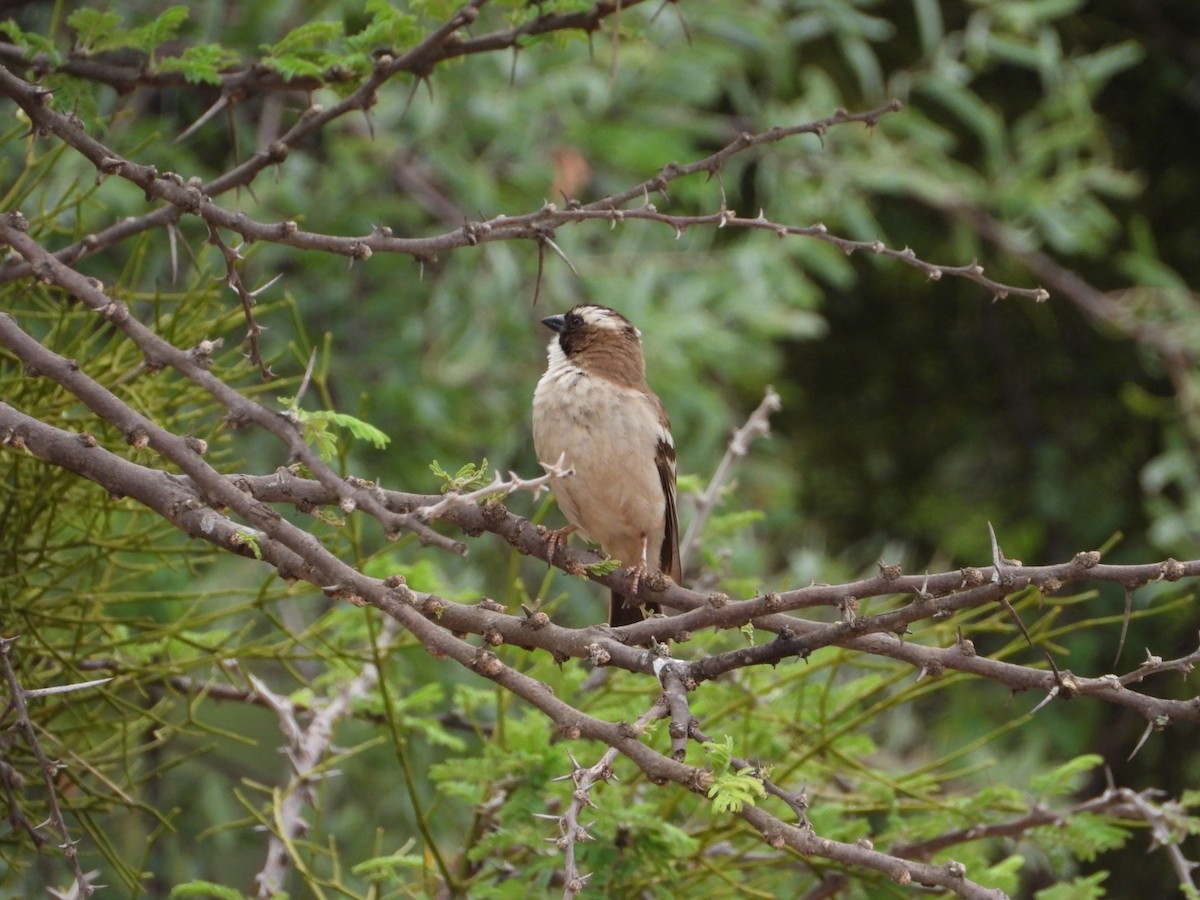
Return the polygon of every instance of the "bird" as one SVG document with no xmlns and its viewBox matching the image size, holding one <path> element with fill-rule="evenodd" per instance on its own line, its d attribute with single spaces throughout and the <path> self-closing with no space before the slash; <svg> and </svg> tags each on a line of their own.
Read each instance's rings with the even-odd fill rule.
<svg viewBox="0 0 1200 900">
<path fill-rule="evenodd" d="M 679 533 L 676 500 L 676 452 L 666 409 L 646 381 L 641 333 L 624 315 L 608 307 L 585 303 L 540 321 L 554 333 L 547 350 L 548 364 L 534 391 L 532 418 L 534 448 L 541 463 L 570 465 L 574 474 L 552 481 L 551 490 L 569 525 L 552 533 L 548 555 L 551 563 L 559 543 L 575 530 L 633 571 L 635 592 L 643 577 L 661 573 L 680 583 Z M 612 591 L 608 624 L 617 627 L 642 621 L 645 613 L 631 599 Z M 657 603 L 645 603 L 649 615 L 661 611 Z"/>
</svg>

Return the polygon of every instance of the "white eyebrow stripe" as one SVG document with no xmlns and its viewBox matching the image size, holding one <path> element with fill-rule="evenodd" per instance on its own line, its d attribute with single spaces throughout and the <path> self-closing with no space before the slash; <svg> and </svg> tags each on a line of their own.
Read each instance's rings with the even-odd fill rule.
<svg viewBox="0 0 1200 900">
<path fill-rule="evenodd" d="M 595 327 L 618 331 L 627 327 L 631 324 L 621 315 L 610 309 L 591 305 L 585 305 L 576 308 L 574 311 L 581 316 L 586 324 Z"/>
</svg>

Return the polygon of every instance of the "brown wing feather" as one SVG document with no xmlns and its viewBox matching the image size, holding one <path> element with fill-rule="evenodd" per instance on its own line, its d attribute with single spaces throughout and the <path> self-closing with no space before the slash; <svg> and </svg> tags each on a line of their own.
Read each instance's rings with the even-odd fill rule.
<svg viewBox="0 0 1200 900">
<path fill-rule="evenodd" d="M 668 575 L 677 583 L 681 583 L 682 575 L 679 554 L 679 532 L 676 497 L 676 450 L 669 440 L 663 439 L 656 445 L 655 462 L 665 499 L 664 534 L 659 557 L 659 570 Z M 621 595 L 614 591 L 611 596 L 610 607 L 610 624 L 615 627 L 642 621 L 644 614 L 642 608 L 634 605 Z M 646 613 L 653 614 L 662 609 L 657 603 L 647 602 L 645 606 Z M 665 423 L 666 413 L 657 397 L 651 394 Z M 669 424 L 666 430 L 669 436 Z"/>
<path fill-rule="evenodd" d="M 660 554 L 660 571 L 668 575 L 677 583 L 681 583 L 682 575 L 679 554 L 679 530 L 676 497 L 676 452 L 674 447 L 666 441 L 660 440 L 656 450 L 656 463 L 665 498 L 665 518 L 664 537 Z"/>
</svg>

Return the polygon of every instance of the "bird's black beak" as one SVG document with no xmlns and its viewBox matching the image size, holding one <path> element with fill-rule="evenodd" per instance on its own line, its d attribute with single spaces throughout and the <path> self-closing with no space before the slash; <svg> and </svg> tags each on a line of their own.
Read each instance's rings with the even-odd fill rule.
<svg viewBox="0 0 1200 900">
<path fill-rule="evenodd" d="M 562 334 L 566 329 L 565 315 L 556 315 L 542 319 L 541 323 L 557 333 Z"/>
</svg>

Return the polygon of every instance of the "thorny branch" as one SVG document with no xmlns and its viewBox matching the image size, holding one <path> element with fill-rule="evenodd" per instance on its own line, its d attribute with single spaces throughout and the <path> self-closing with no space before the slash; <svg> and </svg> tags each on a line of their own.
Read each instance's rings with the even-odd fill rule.
<svg viewBox="0 0 1200 900">
<path fill-rule="evenodd" d="M 209 371 L 215 342 L 207 341 L 186 351 L 176 347 L 131 315 L 128 306 L 106 294 L 102 285 L 61 263 L 26 234 L 27 223 L 19 213 L 0 215 L 0 244 L 7 244 L 32 263 L 39 278 L 57 285 L 67 294 L 83 302 L 103 319 L 118 328 L 141 350 L 152 365 L 169 365 L 210 394 L 226 408 L 228 421 L 234 426 L 253 423 L 279 439 L 298 460 L 339 496 L 338 504 L 344 513 L 360 508 L 377 518 L 390 536 L 397 536 L 402 529 L 415 532 L 426 542 L 462 554 L 466 547 L 435 533 L 413 515 L 392 513 L 380 506 L 372 495 L 338 476 L 305 442 L 295 422 L 250 400 Z M 93 411 L 116 426 L 135 449 L 152 448 L 188 472 L 205 450 L 198 442 L 170 435 L 154 423 L 129 409 L 116 397 L 81 373 L 78 366 L 53 354 L 20 329 L 10 315 L 0 313 L 0 329 L 8 338 L 0 342 L 24 363 L 28 374 L 56 371 L 61 376 L 57 380 L 83 400 L 80 390 L 87 391 Z M 205 465 L 202 470 L 207 478 L 217 477 L 215 471 Z"/>
<path fill-rule="evenodd" d="M 599 782 L 607 782 L 616 777 L 612 767 L 618 756 L 616 749 L 609 747 L 595 764 L 585 768 L 571 754 L 572 772 L 555 780 L 571 780 L 574 784 L 571 799 L 565 812 L 559 817 L 538 813 L 538 817 L 555 821 L 558 827 L 558 838 L 549 838 L 564 854 L 564 900 L 570 900 L 583 891 L 590 873 L 580 873 L 576 858 L 576 844 L 592 839 L 585 825 L 581 824 L 580 817 L 585 810 L 595 806 L 591 798 L 591 791 Z M 641 716 L 632 725 L 630 730 L 635 734 L 643 734 L 650 724 L 667 714 L 666 706 L 661 697 Z"/>
<path fill-rule="evenodd" d="M 353 260 L 367 260 L 376 252 L 407 254 L 420 261 L 435 259 L 439 253 L 497 241 L 530 240 L 541 246 L 554 245 L 551 236 L 560 226 L 591 221 L 643 220 L 668 225 L 679 235 L 694 226 L 767 230 L 780 237 L 801 236 L 832 244 L 846 253 L 869 252 L 921 269 L 931 281 L 947 275 L 963 277 L 983 285 L 997 297 L 1022 296 L 1041 301 L 1049 296 L 1042 288 L 1023 288 L 992 281 L 977 263 L 959 266 L 932 263 L 919 259 L 911 249 L 896 250 L 879 241 L 857 241 L 829 234 L 825 225 L 795 226 L 773 222 L 762 213 L 754 218 L 742 217 L 724 207 L 709 215 L 684 216 L 661 213 L 648 199 L 651 193 L 662 192 L 671 181 L 698 172 L 716 172 L 731 155 L 798 134 L 823 134 L 832 126 L 854 123 L 874 124 L 881 116 L 901 109 L 895 101 L 864 113 L 850 114 L 841 109 L 826 119 L 791 127 L 778 127 L 756 134 L 743 134 L 717 153 L 687 165 L 669 164 L 656 176 L 628 190 L 584 205 L 569 201 L 564 210 L 549 202 L 535 212 L 514 216 L 503 214 L 484 221 L 468 222 L 454 231 L 429 237 L 403 238 L 394 236 L 389 228 L 376 228 L 368 235 L 340 237 L 301 230 L 295 221 L 265 223 L 219 206 L 214 199 L 224 186 L 217 182 L 205 185 L 129 161 L 87 134 L 75 118 L 55 112 L 49 105 L 50 91 L 21 80 L 0 66 L 0 91 L 11 97 L 34 122 L 37 133 L 51 134 L 66 142 L 95 165 L 100 177 L 112 175 L 129 181 L 144 191 L 147 200 L 166 200 L 175 211 L 160 221 L 161 209 L 145 216 L 148 228 L 173 223 L 183 214 L 199 216 L 213 236 L 218 228 L 233 231 L 247 241 L 265 241 L 303 249 L 344 255 Z M 29 274 L 30 268 L 0 265 L 0 283 Z M 263 159 L 283 162 L 290 136 L 284 136 Z M 94 234 L 82 242 L 90 251 L 106 245 Z M 78 259 L 79 251 L 71 248 L 58 252 L 62 261 Z M 323 111 L 312 116 L 325 124 L 331 113 Z M 637 198 L 643 201 L 641 207 L 623 208 Z M 129 236 L 127 222 L 121 236 Z M 251 319 L 251 336 L 257 336 Z"/>
<path fill-rule="evenodd" d="M 1047 566 L 1009 566 L 1007 583 L 992 582 L 990 567 L 908 577 L 891 570 L 843 585 L 817 585 L 739 600 L 691 591 L 676 585 L 642 587 L 658 601 L 686 613 L 627 626 L 608 635 L 556 626 L 552 622 L 507 615 L 490 604 L 470 606 L 404 588 L 405 595 L 422 613 L 454 632 L 491 635 L 500 642 L 590 659 L 602 648 L 606 664 L 650 674 L 654 659 L 634 646 L 654 637 L 681 641 L 702 628 L 736 628 L 747 624 L 779 634 L 778 640 L 690 662 L 690 675 L 701 682 L 740 665 L 767 665 L 832 645 L 902 660 L 926 674 L 957 670 L 997 681 L 1014 690 L 1047 692 L 1059 684 L 1052 672 L 978 656 L 968 640 L 942 649 L 899 639 L 893 632 L 946 613 L 990 603 L 1033 586 L 1051 593 L 1072 582 L 1150 583 L 1200 576 L 1200 560 L 1110 566 L 1084 553 L 1069 562 Z M 246 556 L 243 526 L 205 506 L 201 484 L 190 477 L 163 478 L 155 470 L 115 456 L 82 435 L 46 425 L 0 402 L 0 446 L 19 449 L 98 482 L 115 496 L 129 496 L 159 512 L 186 532 Z M 1069 696 L 1088 696 L 1139 711 L 1148 721 L 1164 716 L 1173 721 L 1200 721 L 1200 702 L 1167 700 L 1142 694 L 1127 687 L 1161 671 L 1185 671 L 1200 658 L 1200 651 L 1174 661 L 1151 660 L 1124 676 L 1058 675 L 1069 682 Z M 524 554 L 546 560 L 548 540 L 544 531 L 495 504 L 450 504 L 442 519 L 467 533 L 494 533 Z M 272 475 L 218 477 L 240 501 L 293 504 L 304 510 L 339 503 L 337 495 L 315 481 L 282 470 Z M 817 607 L 840 608 L 851 600 L 907 596 L 913 599 L 892 611 L 829 624 L 786 613 Z M 270 537 L 264 528 L 260 546 L 264 559 L 289 578 L 300 577 L 337 594 L 333 581 L 308 573 L 302 556 Z M 587 568 L 598 556 L 561 547 L 554 564 L 609 586 L 629 590 L 631 580 L 625 570 L 599 575 Z M 406 510 L 435 506 L 446 498 L 381 490 L 359 483 L 388 508 Z"/>
<path fill-rule="evenodd" d="M 470 607 L 408 589 L 400 581 L 368 579 L 310 546 L 304 557 L 289 549 L 291 534 L 264 534 L 259 545 L 263 560 L 294 577 L 298 574 L 349 600 L 372 603 L 399 620 L 426 645 L 507 686 L 551 717 L 567 735 L 596 737 L 629 756 L 649 774 L 692 786 L 695 777 L 668 764 L 680 764 L 646 747 L 619 728 L 582 715 L 567 704 L 548 698 L 534 683 L 509 669 L 490 653 L 451 637 L 448 631 L 489 635 L 489 640 L 544 650 L 649 673 L 656 658 L 591 629 L 564 629 L 548 621 L 506 615 L 489 601 Z M 1085 566 L 1075 561 L 1056 567 L 1012 567 L 1006 584 L 991 581 L 988 569 L 915 577 L 886 572 L 866 581 L 838 587 L 818 586 L 778 595 L 717 605 L 674 585 L 661 595 L 666 603 L 711 616 L 710 626 L 728 609 L 742 607 L 741 620 L 803 635 L 831 627 L 778 613 L 783 596 L 791 608 L 838 604 L 848 598 L 909 592 L 920 598 L 942 590 L 970 593 L 980 588 L 1018 590 L 1023 583 L 1061 583 L 1085 579 L 1146 582 L 1157 576 L 1172 580 L 1200 574 L 1200 562 L 1168 562 L 1154 566 L 1105 566 L 1088 559 Z M 0 433 L 6 446 L 21 449 L 75 471 L 83 469 L 114 493 L 128 493 L 196 535 L 237 551 L 238 527 L 201 503 L 187 478 L 152 479 L 150 470 L 112 455 L 79 436 L 41 423 L 0 404 Z M 976 656 L 964 642 L 945 649 L 901 641 L 889 635 L 825 633 L 841 646 L 903 659 L 925 672 L 956 668 L 994 679 L 1015 689 L 1047 689 L 1046 672 Z M 1200 708 L 1195 701 L 1165 701 L 1124 689 L 1116 676 L 1071 677 L 1074 696 L 1087 695 L 1139 709 L 1149 719 L 1200 721 Z M 446 510 L 447 521 L 500 534 L 522 550 L 546 558 L 546 539 L 533 525 L 494 505 L 470 506 L 455 504 Z M 245 495 L 285 502 L 320 496 L 323 486 L 282 472 L 272 476 L 233 476 L 227 481 Z M 878 869 L 886 856 L 863 855 L 863 848 L 848 849 L 826 842 L 816 843 L 770 819 L 748 812 L 748 820 L 800 850 Z M 419 495 L 396 495 L 395 501 L 409 509 L 441 501 Z M 581 566 L 586 557 L 568 552 L 563 567 Z M 1186 669 L 1187 659 L 1161 665 L 1154 670 Z M 688 673 L 705 672 L 705 659 L 686 665 Z M 921 873 L 921 877 L 955 878 L 951 871 Z M 153 493 L 156 480 L 164 492 Z"/>
<path fill-rule="evenodd" d="M 412 589 L 400 578 L 372 579 L 339 559 L 275 508 L 286 503 L 305 511 L 324 505 L 371 514 L 390 536 L 410 530 L 429 543 L 463 553 L 466 545 L 431 528 L 435 521 L 471 536 L 488 531 L 527 555 L 547 559 L 546 534 L 486 497 L 543 489 L 553 478 L 570 477 L 562 462 L 537 478 L 498 478 L 482 490 L 443 497 L 389 491 L 335 474 L 307 447 L 295 422 L 248 400 L 209 371 L 213 346 L 178 349 L 141 323 L 100 285 L 69 267 L 75 261 L 150 229 L 174 226 L 187 215 L 200 219 L 226 262 L 226 281 L 241 300 L 250 330 L 250 353 L 258 364 L 252 292 L 242 285 L 238 254 L 220 233 L 367 260 L 375 252 L 407 254 L 419 260 L 490 241 L 530 240 L 555 250 L 554 230 L 569 224 L 642 220 L 684 231 L 692 227 L 743 228 L 821 240 L 847 252 L 876 253 L 917 268 L 933 281 L 949 275 L 976 281 L 997 296 L 1016 295 L 1043 301 L 1046 291 L 992 282 L 978 264 L 947 266 L 920 260 L 914 251 L 829 235 L 824 225 L 792 226 L 722 208 L 706 216 L 661 214 L 649 200 L 677 179 L 696 174 L 718 175 L 729 158 L 752 148 L 853 123 L 871 126 L 901 108 L 894 102 L 857 114 L 842 110 L 815 122 L 742 134 L 714 154 L 691 163 L 667 165 L 653 178 L 592 203 L 551 204 L 520 216 L 496 216 L 427 238 L 398 238 L 383 228 L 355 238 L 302 231 L 295 221 L 264 223 L 218 205 L 214 199 L 284 161 L 297 145 L 348 112 L 368 112 L 384 82 L 403 72 L 424 80 L 445 59 L 520 45 L 522 36 L 566 29 L 592 30 L 638 0 L 597 3 L 583 12 L 539 16 L 522 26 L 473 37 L 462 36 L 487 0 L 472 0 L 415 47 L 400 55 L 382 54 L 371 74 L 335 105 L 309 108 L 268 147 L 206 184 L 129 160 L 88 134 L 79 119 L 54 110 L 51 93 L 0 65 L 0 90 L 25 110 L 36 137 L 53 135 L 93 163 L 99 177 L 122 178 L 162 205 L 51 253 L 30 236 L 19 213 L 0 218 L 0 240 L 16 252 L 0 266 L 0 284 L 31 276 L 53 284 L 121 331 L 156 366 L 170 366 L 215 397 L 234 424 L 254 423 L 276 437 L 315 477 L 221 473 L 206 461 L 203 443 L 168 431 L 136 413 L 83 369 L 42 346 L 9 315 L 0 315 L 0 343 L 24 364 L 27 374 L 52 378 L 120 432 L 133 448 L 158 453 L 159 466 L 143 466 L 104 449 L 91 434 L 55 427 L 0 401 L 0 448 L 30 454 L 151 508 L 186 534 L 244 556 L 255 555 L 285 578 L 305 580 L 331 596 L 381 609 L 391 631 L 404 627 L 430 652 L 488 678 L 542 712 L 566 739 L 592 738 L 609 746 L 595 765 L 572 772 L 576 790 L 557 839 L 567 856 L 567 897 L 583 888 L 573 849 L 588 833 L 579 820 L 595 784 L 610 777 L 613 760 L 623 754 L 650 778 L 704 795 L 712 774 L 685 763 L 687 740 L 706 741 L 689 710 L 687 692 L 724 673 L 836 646 L 904 661 L 924 676 L 954 670 L 1061 699 L 1084 696 L 1136 710 L 1153 727 L 1200 720 L 1200 699 L 1164 700 L 1130 688 L 1157 673 L 1192 671 L 1200 650 L 1168 662 L 1152 655 L 1134 671 L 1090 677 L 980 657 L 966 638 L 942 648 L 899 638 L 917 623 L 1007 599 L 1031 587 L 1048 594 L 1073 581 L 1109 581 L 1128 587 L 1200 576 L 1200 560 L 1133 566 L 1103 565 L 1094 553 L 1054 566 L 1027 566 L 998 558 L 992 567 L 912 577 L 886 566 L 877 576 L 842 585 L 820 585 L 736 600 L 646 578 L 641 590 L 683 614 L 615 629 L 563 629 L 537 609 L 515 617 L 488 599 L 471 606 Z M 820 838 L 804 819 L 805 799 L 768 783 L 766 787 L 798 817 L 797 827 L 756 806 L 740 814 L 773 847 L 885 873 L 900 883 L 936 884 L 967 898 L 998 896 L 966 879 L 962 866 L 924 863 L 934 851 L 975 837 L 952 833 L 889 853 Z M 505 644 L 660 677 L 663 694 L 633 728 L 586 715 L 501 659 L 489 647 Z M 355 694 L 368 689 L 379 673 L 369 665 L 301 729 L 293 707 L 259 680 L 251 680 L 254 701 L 275 709 L 289 742 L 294 774 L 281 804 L 259 886 L 264 896 L 280 888 L 291 845 L 302 827 L 302 808 L 316 766 L 329 750 L 333 727 Z M 776 634 L 769 642 L 689 661 L 658 657 L 639 646 L 653 639 L 685 645 L 691 631 L 746 626 Z M 1110 790 L 1105 810 L 1131 811 L 1147 822 L 1188 884 L 1191 866 L 1174 842 L 1166 809 L 1146 795 Z M 173 78 L 100 60 L 74 59 L 63 70 L 127 90 L 170 83 Z M 257 92 L 316 88 L 252 66 L 224 77 L 218 104 L 229 105 Z M 771 393 L 736 436 L 701 505 L 711 510 L 728 471 L 750 440 L 767 432 Z M 49 780 L 53 767 L 28 726 L 24 697 L 8 658 L 9 642 L 0 642 L 5 672 L 23 730 Z M 561 549 L 554 564 L 630 592 L 629 572 L 595 574 L 586 568 L 595 556 Z M 53 823 L 75 868 L 76 891 L 91 893 L 48 780 Z M 671 719 L 671 753 L 659 753 L 641 738 L 647 724 L 664 716 Z M 1028 253 L 1031 269 L 1053 286 L 1077 290 L 1059 269 Z M 894 608 L 868 615 L 851 614 L 863 599 L 893 597 Z M 45 71 L 0 44 L 0 61 L 21 71 Z M 803 615 L 815 606 L 846 610 L 843 621 L 827 623 Z M 1008 828 L 1035 827 L 1034 815 Z M 484 636 L 484 647 L 465 640 L 468 635 Z M 683 544 L 694 547 L 699 525 Z"/>
<path fill-rule="evenodd" d="M 671 757 L 680 761 L 685 760 L 688 740 L 692 736 L 696 721 L 691 712 L 687 695 L 689 690 L 694 690 L 698 684 L 691 678 L 686 666 L 681 666 L 667 658 L 658 658 L 653 661 L 654 671 L 663 687 L 662 697 L 669 713 L 670 722 L 669 733 L 671 740 Z"/>
<path fill-rule="evenodd" d="M 1019 838 L 1038 827 L 1060 827 L 1073 817 L 1088 814 L 1146 822 L 1152 837 L 1152 849 L 1165 849 L 1181 885 L 1188 885 L 1194 892 L 1198 887 L 1194 873 L 1197 866 L 1184 857 L 1180 843 L 1188 834 L 1188 828 L 1181 820 L 1178 803 L 1161 801 L 1157 789 L 1136 792 L 1128 788 L 1117 788 L 1110 785 L 1102 794 L 1060 810 L 1038 809 L 1029 814 L 1002 822 L 974 824 L 967 828 L 946 832 L 934 838 L 917 843 L 896 845 L 890 848 L 893 855 L 911 859 L 928 859 L 938 852 L 963 843 L 994 837 Z"/>
<path fill-rule="evenodd" d="M 264 379 L 272 378 L 273 374 L 261 357 L 259 341 L 259 337 L 263 329 L 254 318 L 253 309 L 259 296 L 276 283 L 282 276 L 278 275 L 257 289 L 252 291 L 247 288 L 242 279 L 239 265 L 244 259 L 238 250 L 229 246 L 223 239 L 216 228 L 210 227 L 208 242 L 219 249 L 226 266 L 226 283 L 239 298 L 247 324 L 247 335 L 248 359 L 259 368 Z"/>
<path fill-rule="evenodd" d="M 285 878 L 294 854 L 294 844 L 308 830 L 303 808 L 312 803 L 314 787 L 320 776 L 319 767 L 330 752 L 336 723 L 348 714 L 352 703 L 368 694 L 379 679 L 379 671 L 374 663 L 365 663 L 357 675 L 345 684 L 331 697 L 315 706 L 314 713 L 307 727 L 301 727 L 296 716 L 296 709 L 288 698 L 276 693 L 261 679 L 253 675 L 247 675 L 252 691 L 276 714 L 287 743 L 287 755 L 294 772 L 282 794 L 282 801 L 276 805 L 265 862 L 255 879 L 258 886 L 258 897 L 267 900 L 278 895 L 285 888 Z M 378 640 L 377 655 L 385 654 L 398 631 L 396 620 L 387 618 Z"/>
<path fill-rule="evenodd" d="M 554 464 L 542 463 L 546 473 L 538 478 L 525 479 L 511 471 L 507 480 L 497 473 L 488 485 L 465 494 L 452 492 L 436 503 L 419 506 L 412 513 L 424 520 L 447 518 L 453 509 L 470 508 L 480 501 L 490 498 L 526 490 L 536 497 L 554 481 L 572 476 L 575 471 L 564 463 L 564 458 L 560 456 L 559 460 Z"/>
<path fill-rule="evenodd" d="M 10 697 L 9 703 L 16 714 L 15 726 L 22 734 L 26 743 L 35 756 L 45 788 L 49 818 L 47 823 L 57 832 L 60 839 L 58 847 L 69 860 L 73 874 L 72 894 L 77 897 L 87 897 L 93 894 L 97 886 L 91 883 L 95 873 L 85 873 L 80 862 L 77 847 L 78 842 L 72 839 L 59 802 L 56 781 L 62 764 L 50 759 L 43 747 L 28 713 L 27 700 L 29 693 L 21 685 L 11 661 L 11 649 L 17 639 L 0 637 L 0 662 Z M 39 844 L 43 841 L 37 829 L 25 823 Z M 8 772 L 0 772 L 7 787 L 11 786 Z M 20 815 L 14 803 L 9 816 Z M 78 685 L 65 689 L 79 689 Z"/>
<path fill-rule="evenodd" d="M 894 855 L 906 858 L 927 860 L 939 852 L 954 846 L 976 840 L 995 837 L 1018 838 L 1039 827 L 1061 826 L 1073 817 L 1086 814 L 1101 814 L 1115 818 L 1141 820 L 1149 824 L 1155 845 L 1178 849 L 1178 841 L 1184 836 L 1177 826 L 1178 811 L 1173 803 L 1160 803 L 1155 789 L 1137 792 L 1127 788 L 1110 787 L 1099 795 L 1058 810 L 1038 809 L 1026 815 L 1000 822 L 973 824 L 966 828 L 946 832 L 934 838 L 916 843 L 895 845 L 890 848 Z M 1191 872 L 1179 871 L 1181 884 L 1195 884 Z"/>
<path fill-rule="evenodd" d="M 735 431 L 728 445 L 726 452 L 704 491 L 696 501 L 692 518 L 680 544 L 681 567 L 686 571 L 687 564 L 711 513 L 718 503 L 721 493 L 732 474 L 734 464 L 746 456 L 753 441 L 770 434 L 770 416 L 782 408 L 782 401 L 773 387 L 768 386 L 763 399 L 744 424 Z"/>
<path fill-rule="evenodd" d="M 1090 696 L 1139 711 L 1149 721 L 1200 721 L 1200 703 L 1151 697 L 1125 687 L 1159 671 L 1186 670 L 1197 654 L 1168 663 L 1154 662 L 1122 677 L 1064 675 L 978 656 L 968 642 L 941 649 L 904 641 L 885 633 L 944 612 L 990 602 L 997 594 L 1036 585 L 1054 589 L 1072 581 L 1094 580 L 1141 583 L 1200 575 L 1200 561 L 1124 566 L 1107 566 L 1087 559 L 1058 565 L 1010 569 L 1011 583 L 1002 586 L 990 581 L 988 569 L 924 576 L 882 575 L 841 586 L 817 586 L 733 602 L 713 603 L 713 598 L 671 585 L 657 598 L 688 613 L 625 627 L 626 639 L 635 644 L 655 633 L 681 640 L 688 632 L 709 627 L 736 627 L 747 623 L 780 633 L 780 640 L 690 663 L 691 676 L 701 681 L 737 665 L 768 664 L 832 644 L 903 660 L 923 672 L 962 671 L 995 680 L 1014 690 L 1049 691 L 1066 685 L 1066 696 Z M 151 478 L 153 471 L 114 456 L 71 433 L 52 428 L 0 404 L 0 436 L 6 446 L 20 448 L 76 472 L 90 471 L 113 494 L 131 496 L 160 512 L 188 532 L 245 555 L 244 527 L 206 507 L 187 480 Z M 500 613 L 488 605 L 464 606 L 439 597 L 407 591 L 412 604 L 441 625 L 461 633 L 486 634 L 501 642 L 594 659 L 599 647 L 610 665 L 650 673 L 653 660 L 619 640 Z M 535 526 L 495 505 L 452 508 L 447 519 L 468 532 L 489 531 L 503 537 L 522 552 L 546 559 L 546 537 Z M 226 481 L 242 498 L 305 504 L 334 501 L 319 484 L 281 472 L 271 476 L 232 476 Z M 892 613 L 859 617 L 850 623 L 822 624 L 787 614 L 782 610 L 843 605 L 847 599 L 906 594 L 916 599 Z M 305 577 L 303 557 L 267 537 L 259 544 L 265 558 L 289 577 Z M 437 498 L 380 492 L 384 500 L 409 509 L 442 501 Z M 564 551 L 557 562 L 570 571 L 587 572 L 588 555 Z M 317 586 L 351 597 L 355 592 L 318 577 L 308 577 Z M 592 576 L 610 586 L 623 585 L 622 572 Z"/>
</svg>

